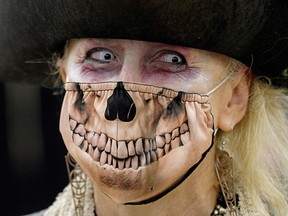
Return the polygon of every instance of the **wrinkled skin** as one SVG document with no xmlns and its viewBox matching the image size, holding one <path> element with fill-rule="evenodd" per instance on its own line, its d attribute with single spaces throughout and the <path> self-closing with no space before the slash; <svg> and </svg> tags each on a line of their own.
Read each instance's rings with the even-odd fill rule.
<svg viewBox="0 0 288 216">
<path fill-rule="evenodd" d="M 99 189 L 117 203 L 138 202 L 157 196 L 177 183 L 189 169 L 198 163 L 202 157 L 211 147 L 213 131 L 213 118 L 215 128 L 219 128 L 225 131 L 231 130 L 231 124 L 235 125 L 243 117 L 247 105 L 248 91 L 235 91 L 236 87 L 241 81 L 241 76 L 234 82 L 224 83 L 212 96 L 194 100 L 178 100 L 178 105 L 173 104 L 173 112 L 168 111 L 169 106 L 177 97 L 178 92 L 170 91 L 175 93 L 173 97 L 158 97 L 151 94 L 153 90 L 140 91 L 138 85 L 134 84 L 130 86 L 125 82 L 142 83 L 190 93 L 194 92 L 205 94 L 220 82 L 223 78 L 229 61 L 228 57 L 206 51 L 189 48 L 146 42 L 119 40 L 81 39 L 72 41 L 67 48 L 64 57 L 58 63 L 64 81 L 68 82 L 87 83 L 112 82 L 105 87 L 100 87 L 102 91 L 88 92 L 89 85 L 76 85 L 67 91 L 63 104 L 60 126 L 63 138 L 70 153 L 96 184 Z M 119 109 L 123 104 L 113 105 L 114 109 L 109 108 L 109 100 L 119 81 L 124 82 L 124 87 L 134 103 L 128 115 L 122 118 Z M 175 137 L 181 141 L 173 144 L 165 139 L 166 147 L 159 147 L 165 134 L 173 135 L 175 128 L 180 131 Z M 215 184 L 216 174 L 212 172 L 204 176 L 211 178 L 211 185 L 203 185 L 203 188 L 194 188 L 195 192 Z M 142 148 L 136 154 L 136 142 L 141 139 Z M 188 131 L 186 138 L 181 139 L 181 126 L 183 134 Z M 209 154 L 207 161 L 213 159 L 215 155 Z M 135 151 L 133 156 L 133 148 L 128 147 L 129 143 L 133 144 Z M 93 142 L 96 133 L 99 137 Z M 193 184 L 188 187 L 193 189 Z M 113 110 L 118 114 L 112 114 Z M 107 144 L 110 138 L 111 144 Z M 133 86 L 137 89 L 132 91 Z M 79 100 L 83 102 L 80 106 Z M 213 196 L 216 196 L 216 189 Z M 145 142 L 147 147 L 145 152 Z M 240 100 L 231 100 L 236 98 Z"/>
</svg>

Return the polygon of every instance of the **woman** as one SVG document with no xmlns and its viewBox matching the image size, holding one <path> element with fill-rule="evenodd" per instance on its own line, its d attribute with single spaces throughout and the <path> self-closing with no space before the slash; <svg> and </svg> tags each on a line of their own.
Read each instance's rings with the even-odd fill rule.
<svg viewBox="0 0 288 216">
<path fill-rule="evenodd" d="M 60 121 L 60 130 L 69 153 L 67 163 L 71 183 L 43 215 L 272 215 L 288 215 L 287 186 L 288 174 L 286 168 L 288 151 L 287 144 L 287 90 L 276 86 L 287 87 L 288 49 L 287 34 L 287 3 L 279 1 L 259 1 L 220 2 L 192 0 L 180 2 L 168 1 L 146 2 L 140 5 L 134 1 L 116 2 L 56 3 L 41 2 L 21 7 L 23 11 L 37 11 L 29 17 L 31 27 L 39 16 L 53 26 L 47 25 L 43 28 L 37 23 L 39 34 L 29 36 L 46 38 L 47 44 L 31 42 L 31 47 L 38 51 L 42 45 L 56 52 L 65 46 L 64 50 L 55 61 L 66 91 Z M 51 14 L 40 8 L 55 8 L 54 13 L 60 16 L 59 23 L 51 20 Z M 27 49 L 26 45 L 14 48 L 23 52 Z"/>
</svg>

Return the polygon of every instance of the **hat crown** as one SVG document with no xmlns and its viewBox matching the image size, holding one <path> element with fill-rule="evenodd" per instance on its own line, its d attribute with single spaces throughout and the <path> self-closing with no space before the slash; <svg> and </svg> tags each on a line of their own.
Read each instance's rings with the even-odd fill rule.
<svg viewBox="0 0 288 216">
<path fill-rule="evenodd" d="M 0 38 L 0 48 L 5 58 L 0 58 L 0 80 L 24 80 L 32 82 L 38 82 L 46 78 L 46 73 L 49 69 L 47 62 L 54 52 L 62 51 L 66 40 L 73 38 L 108 38 L 131 39 L 166 43 L 203 49 L 213 51 L 227 55 L 250 65 L 253 61 L 253 68 L 256 73 L 277 79 L 287 84 L 287 74 L 285 70 L 288 66 L 288 3 L 284 0 L 273 1 L 265 0 L 225 0 L 221 1 L 213 0 L 184 0 L 180 2 L 176 0 L 160 0 L 154 1 L 132 0 L 114 1 L 110 0 L 62 1 L 33 0 L 28 3 L 20 0 L 0 0 L 0 29 L 3 34 Z M 44 62 L 44 64 L 35 64 L 35 62 Z"/>
</svg>

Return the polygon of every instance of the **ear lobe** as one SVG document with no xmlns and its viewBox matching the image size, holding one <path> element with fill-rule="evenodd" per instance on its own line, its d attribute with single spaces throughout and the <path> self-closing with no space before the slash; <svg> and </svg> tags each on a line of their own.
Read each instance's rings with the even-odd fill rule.
<svg viewBox="0 0 288 216">
<path fill-rule="evenodd" d="M 244 71 L 239 73 L 239 75 L 235 76 L 231 82 L 230 85 L 227 85 L 227 88 L 231 88 L 228 90 L 231 91 L 230 96 L 225 102 L 224 107 L 222 111 L 219 116 L 218 126 L 222 131 L 227 132 L 233 130 L 234 126 L 239 122 L 241 121 L 245 114 L 247 109 L 250 89 L 250 81 L 251 77 L 247 75 L 247 71 Z"/>
</svg>

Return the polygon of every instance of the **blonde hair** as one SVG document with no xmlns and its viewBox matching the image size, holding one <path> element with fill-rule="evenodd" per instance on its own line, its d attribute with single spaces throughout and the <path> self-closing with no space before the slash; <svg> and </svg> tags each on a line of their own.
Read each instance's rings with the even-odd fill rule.
<svg viewBox="0 0 288 216">
<path fill-rule="evenodd" d="M 242 121 L 238 123 L 232 131 L 227 133 L 220 132 L 216 140 L 216 144 L 223 140 L 227 141 L 225 147 L 233 158 L 234 162 L 234 176 L 236 184 L 243 197 L 240 196 L 240 208 L 252 210 L 253 215 L 259 215 L 263 216 L 274 215 L 288 215 L 287 193 L 288 183 L 288 112 L 288 101 L 287 90 L 274 88 L 269 84 L 267 84 L 256 78 L 251 84 L 251 92 L 247 112 Z"/>
</svg>

